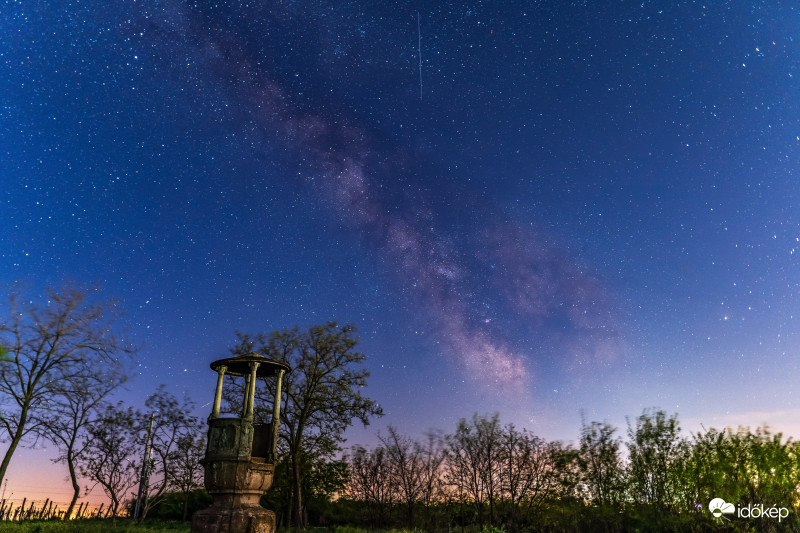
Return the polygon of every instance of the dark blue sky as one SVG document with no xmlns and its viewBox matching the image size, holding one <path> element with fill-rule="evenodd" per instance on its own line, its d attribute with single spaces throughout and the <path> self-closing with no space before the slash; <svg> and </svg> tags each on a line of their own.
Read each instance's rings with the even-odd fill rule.
<svg viewBox="0 0 800 533">
<path fill-rule="evenodd" d="M 581 416 L 618 423 L 652 405 L 679 414 L 685 426 L 769 423 L 798 435 L 798 316 L 800 312 L 800 215 L 796 172 L 800 145 L 800 12 L 789 3 L 755 2 L 531 2 L 462 3 L 240 2 L 144 1 L 117 2 L 5 2 L 0 12 L 0 228 L 0 283 L 6 289 L 19 280 L 35 292 L 66 279 L 99 284 L 123 303 L 141 367 L 129 398 L 144 398 L 162 381 L 204 403 L 211 400 L 214 378 L 207 363 L 226 354 L 236 331 L 257 332 L 338 320 L 357 324 L 372 375 L 368 393 L 383 405 L 388 415 L 367 433 L 391 423 L 412 434 L 434 426 L 450 432 L 458 418 L 493 411 L 548 438 L 575 438 Z"/>
</svg>

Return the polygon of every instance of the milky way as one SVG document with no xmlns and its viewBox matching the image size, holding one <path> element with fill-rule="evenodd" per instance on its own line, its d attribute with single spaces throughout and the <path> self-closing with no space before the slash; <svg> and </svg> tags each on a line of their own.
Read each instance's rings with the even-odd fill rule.
<svg viewBox="0 0 800 533">
<path fill-rule="evenodd" d="M 509 221 L 506 216 L 489 213 L 491 206 L 478 199 L 465 208 L 481 219 L 468 221 L 475 232 L 465 245 L 452 243 L 452 229 L 425 216 L 423 206 L 413 204 L 398 210 L 382 192 L 381 184 L 397 182 L 401 171 L 376 162 L 403 158 L 400 147 L 375 147 L 373 136 L 366 127 L 353 123 L 347 118 L 302 111 L 288 90 L 265 69 L 257 68 L 257 59 L 248 53 L 244 35 L 210 32 L 188 12 L 180 13 L 177 4 L 170 13 L 190 42 L 199 43 L 191 51 L 200 71 L 215 75 L 203 83 L 224 88 L 226 99 L 243 111 L 239 120 L 258 130 L 273 133 L 261 149 L 287 153 L 308 194 L 318 196 L 339 223 L 365 236 L 384 261 L 398 288 L 409 289 L 435 327 L 436 339 L 466 375 L 481 383 L 525 391 L 536 377 L 533 354 L 518 347 L 516 338 L 509 338 L 495 328 L 480 301 L 481 288 L 490 287 L 500 296 L 494 311 L 524 328 L 520 334 L 535 337 L 533 344 L 547 345 L 553 357 L 589 362 L 614 359 L 620 351 L 616 322 L 609 297 L 599 278 L 583 267 L 538 230 Z M 413 190 L 405 192 L 424 201 L 424 191 Z M 285 23 L 303 25 L 302 19 Z"/>
</svg>

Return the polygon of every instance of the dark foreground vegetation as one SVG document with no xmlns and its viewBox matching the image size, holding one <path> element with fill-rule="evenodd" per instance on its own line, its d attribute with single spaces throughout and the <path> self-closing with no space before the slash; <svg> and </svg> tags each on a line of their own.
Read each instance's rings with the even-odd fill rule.
<svg viewBox="0 0 800 533">
<path fill-rule="evenodd" d="M 309 525 L 324 526 L 347 525 L 371 530 L 396 528 L 461 533 L 490 530 L 559 532 L 686 531 L 800 531 L 797 512 L 800 501 L 800 444 L 764 429 L 710 430 L 687 437 L 681 434 L 677 415 L 669 416 L 662 411 L 648 411 L 630 422 L 624 439 L 612 425 L 595 422 L 583 425 L 577 445 L 546 441 L 512 425 L 502 425 L 498 416 L 477 416 L 460 422 L 454 433 L 417 441 L 403 436 L 390 427 L 376 448 L 354 447 L 342 462 L 321 462 L 307 466 L 306 493 L 313 495 L 306 508 Z M 265 504 L 274 509 L 285 509 L 280 474 Z M 715 497 L 735 505 L 736 512 L 715 517 L 708 506 Z M 774 508 L 773 516 L 749 518 Z"/>
</svg>

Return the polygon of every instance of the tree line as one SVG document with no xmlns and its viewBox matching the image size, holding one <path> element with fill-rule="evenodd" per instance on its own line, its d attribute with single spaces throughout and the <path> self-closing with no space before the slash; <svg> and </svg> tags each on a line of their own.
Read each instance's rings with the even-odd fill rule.
<svg viewBox="0 0 800 533">
<path fill-rule="evenodd" d="M 363 394 L 369 377 L 353 326 L 331 322 L 301 330 L 295 328 L 254 335 L 240 333 L 231 353 L 237 356 L 255 351 L 293 368 L 284 380 L 275 482 L 261 503 L 277 512 L 279 525 L 300 528 L 310 525 L 348 525 L 371 528 L 402 528 L 466 533 L 493 528 L 508 531 L 696 531 L 717 530 L 800 531 L 796 510 L 800 503 L 800 444 L 764 428 L 712 429 L 685 436 L 675 415 L 652 409 L 629 421 L 625 436 L 607 422 L 583 422 L 577 443 L 550 442 L 512 424 L 501 424 L 499 413 L 462 419 L 452 433 L 433 432 L 417 440 L 389 426 L 374 447 L 353 446 L 344 452 L 346 429 L 357 421 L 366 424 L 383 413 L 380 405 Z M 74 491 L 68 518 L 80 494 L 80 478 L 90 487 L 101 487 L 111 502 L 112 516 L 128 511 L 136 482 L 146 478 L 148 490 L 141 495 L 141 518 L 158 508 L 181 508 L 185 520 L 189 509 L 210 501 L 196 490 L 201 485 L 206 426 L 193 413 L 196 405 L 189 399 L 178 400 L 163 386 L 147 399 L 143 411 L 111 401 L 112 394 L 128 381 L 125 363 L 134 350 L 114 333 L 115 303 L 95 300 L 94 291 L 68 286 L 50 293 L 45 307 L 11 296 L 8 317 L 0 320 L 0 431 L 9 446 L 0 465 L 0 484 L 17 446 L 44 438 L 58 446 L 60 462 L 65 463 Z M 751 521 L 711 515 L 708 505 L 716 497 L 739 506 L 777 506 L 792 510 L 787 519 Z M 270 378 L 257 388 L 255 421 L 270 422 L 276 383 Z M 236 416 L 241 407 L 243 381 L 229 380 L 224 391 L 225 411 Z M 148 441 L 153 453 L 144 456 Z"/>
<path fill-rule="evenodd" d="M 390 426 L 374 448 L 353 447 L 343 459 L 345 475 L 336 498 L 319 502 L 315 519 L 324 524 L 346 524 L 373 529 L 418 528 L 427 531 L 479 531 L 494 527 L 510 531 L 689 531 L 724 530 L 747 531 L 800 531 L 797 509 L 800 504 L 800 444 L 762 427 L 752 431 L 747 428 L 709 429 L 685 437 L 681 432 L 678 417 L 659 410 L 648 410 L 628 423 L 625 439 L 614 426 L 600 422 L 583 423 L 577 443 L 549 442 L 511 424 L 502 425 L 498 414 L 462 419 L 451 434 L 431 434 L 419 441 L 403 435 Z M 789 518 L 750 520 L 712 515 L 708 504 L 718 497 L 739 507 L 786 508 Z"/>
</svg>

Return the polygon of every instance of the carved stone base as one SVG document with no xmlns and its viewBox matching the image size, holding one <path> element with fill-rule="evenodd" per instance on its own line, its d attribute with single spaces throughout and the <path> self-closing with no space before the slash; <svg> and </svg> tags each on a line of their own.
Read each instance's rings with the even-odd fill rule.
<svg viewBox="0 0 800 533">
<path fill-rule="evenodd" d="M 192 518 L 191 533 L 274 533 L 276 528 L 276 518 L 274 512 L 260 507 L 249 506 L 236 509 L 220 509 L 212 505 L 210 508 L 195 512 Z"/>
</svg>

